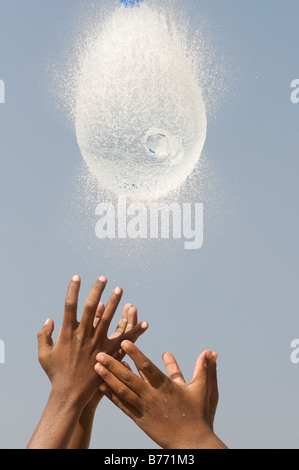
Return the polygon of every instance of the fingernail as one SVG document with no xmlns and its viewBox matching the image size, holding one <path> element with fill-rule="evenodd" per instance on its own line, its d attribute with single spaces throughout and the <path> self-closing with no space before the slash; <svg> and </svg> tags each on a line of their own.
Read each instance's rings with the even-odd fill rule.
<svg viewBox="0 0 299 470">
<path fill-rule="evenodd" d="M 95 366 L 95 370 L 99 375 L 101 373 L 102 369 L 102 368 L 101 364 L 97 363 Z"/>
<path fill-rule="evenodd" d="M 45 326 L 49 323 L 50 319 L 47 319 L 45 323 Z"/>
<path fill-rule="evenodd" d="M 115 292 L 116 295 L 120 295 L 122 291 L 122 289 L 118 287 L 117 287 L 114 292 Z"/>
<path fill-rule="evenodd" d="M 96 358 L 99 362 L 103 362 L 105 359 L 104 355 L 101 353 L 99 353 L 96 357 Z"/>
<path fill-rule="evenodd" d="M 103 276 L 101 276 L 100 278 L 99 276 L 99 281 L 103 283 L 106 283 L 107 282 L 107 278 Z"/>
<path fill-rule="evenodd" d="M 143 322 L 141 325 L 142 330 L 143 329 L 147 329 L 148 327 L 148 323 L 147 322 Z"/>
<path fill-rule="evenodd" d="M 73 276 L 72 280 L 75 282 L 79 282 L 80 280 L 80 276 L 76 275 L 74 276 Z"/>
</svg>

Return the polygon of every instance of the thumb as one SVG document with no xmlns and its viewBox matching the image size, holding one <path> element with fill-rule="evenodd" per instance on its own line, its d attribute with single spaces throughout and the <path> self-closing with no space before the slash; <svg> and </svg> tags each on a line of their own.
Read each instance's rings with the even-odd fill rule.
<svg viewBox="0 0 299 470">
<path fill-rule="evenodd" d="M 54 329 L 54 324 L 53 320 L 49 319 L 48 319 L 45 324 L 44 326 L 39 332 L 37 336 L 38 340 L 38 344 L 39 360 L 41 361 L 53 346 L 53 341 L 52 336 Z"/>
</svg>

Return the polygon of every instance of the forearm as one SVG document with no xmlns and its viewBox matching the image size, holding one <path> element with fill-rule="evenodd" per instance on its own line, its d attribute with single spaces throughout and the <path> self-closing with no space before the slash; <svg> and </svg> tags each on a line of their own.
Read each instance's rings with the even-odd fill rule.
<svg viewBox="0 0 299 470">
<path fill-rule="evenodd" d="M 92 433 L 92 431 L 95 415 L 97 408 L 103 397 L 103 394 L 98 390 L 96 393 L 84 409 L 76 426 L 68 448 L 68 449 L 73 450 L 79 449 L 80 450 L 89 449 Z"/>
<path fill-rule="evenodd" d="M 74 450 L 78 449 L 80 450 L 89 449 L 92 432 L 93 425 L 96 409 L 85 409 L 82 414 L 75 428 L 73 435 L 67 449 Z"/>
<path fill-rule="evenodd" d="M 79 398 L 73 398 L 69 397 L 64 393 L 56 393 L 52 391 L 41 419 L 26 449 L 67 449 L 81 414 L 83 406 Z"/>
</svg>

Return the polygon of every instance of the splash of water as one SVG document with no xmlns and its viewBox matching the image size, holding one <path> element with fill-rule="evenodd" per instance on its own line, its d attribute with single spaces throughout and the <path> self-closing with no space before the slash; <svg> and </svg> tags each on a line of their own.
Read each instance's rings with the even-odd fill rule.
<svg viewBox="0 0 299 470">
<path fill-rule="evenodd" d="M 120 8 L 103 24 L 98 26 L 82 52 L 79 70 L 76 80 L 75 110 L 74 114 L 77 139 L 82 155 L 89 169 L 97 179 L 99 186 L 115 194 L 124 194 L 128 197 L 139 199 L 155 199 L 179 188 L 193 171 L 200 157 L 206 138 L 207 125 L 206 110 L 201 89 L 181 32 L 162 15 L 144 4 L 142 8 L 128 9 Z"/>
</svg>

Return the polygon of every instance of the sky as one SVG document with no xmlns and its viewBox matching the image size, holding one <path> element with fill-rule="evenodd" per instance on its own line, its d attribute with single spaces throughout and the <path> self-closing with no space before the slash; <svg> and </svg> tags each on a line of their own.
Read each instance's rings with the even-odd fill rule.
<svg viewBox="0 0 299 470">
<path fill-rule="evenodd" d="M 180 6 L 189 21 L 190 32 L 203 28 L 215 50 L 215 61 L 226 65 L 221 83 L 212 90 L 214 107 L 208 117 L 208 134 L 202 158 L 207 164 L 207 179 L 203 200 L 206 221 L 203 247 L 196 251 L 188 251 L 170 241 L 161 243 L 158 250 L 149 242 L 145 250 L 137 244 L 115 249 L 113 243 L 97 241 L 94 230 L 94 208 L 85 203 L 82 194 L 86 192 L 82 175 L 82 159 L 74 133 L 53 96 L 52 68 L 62 57 L 67 45 L 75 42 L 81 17 L 95 4 L 97 9 L 115 8 L 112 0 L 71 0 L 44 2 L 36 0 L 0 0 L 0 78 L 5 84 L 5 104 L 0 104 L 0 211 L 1 215 L 0 248 L 0 339 L 5 343 L 5 364 L 0 364 L 0 448 L 25 448 L 40 418 L 50 391 L 49 381 L 38 363 L 36 334 L 49 316 L 54 319 L 57 333 L 61 324 L 66 288 L 73 274 L 82 276 L 80 308 L 97 276 L 106 275 L 109 281 L 106 298 L 117 284 L 124 288 L 123 303 L 130 301 L 138 307 L 140 320 L 149 321 L 149 330 L 139 342 L 139 347 L 162 369 L 162 353 L 170 350 L 177 358 L 186 378 L 191 379 L 196 358 L 205 349 L 217 350 L 220 398 L 214 431 L 231 448 L 298 448 L 298 418 L 299 365 L 291 363 L 291 341 L 299 337 L 298 243 L 299 161 L 299 105 L 291 102 L 291 82 L 299 77 L 296 48 L 299 28 L 299 4 L 290 0 L 240 2 L 236 0 L 190 0 L 167 2 L 173 8 Z M 98 408 L 90 447 L 106 449 L 156 449 L 156 445 L 124 415 L 105 399 Z"/>
</svg>

